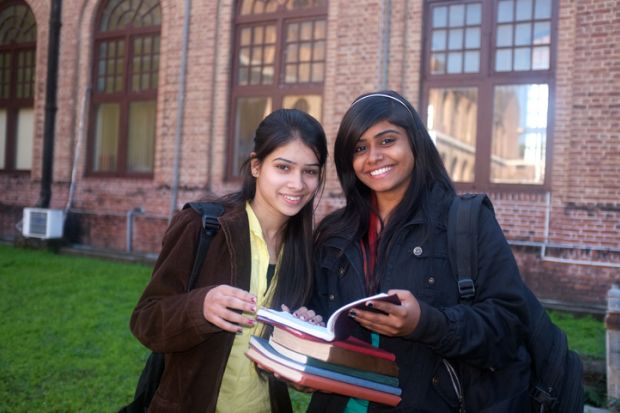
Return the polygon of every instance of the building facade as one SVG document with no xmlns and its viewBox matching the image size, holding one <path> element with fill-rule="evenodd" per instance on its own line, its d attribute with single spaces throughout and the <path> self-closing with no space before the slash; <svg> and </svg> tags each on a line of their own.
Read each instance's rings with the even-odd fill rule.
<svg viewBox="0 0 620 413">
<path fill-rule="evenodd" d="M 211 193 L 221 194 L 238 189 L 238 168 L 250 149 L 253 131 L 262 116 L 279 107 L 298 107 L 320 119 L 332 144 L 342 115 L 357 95 L 379 89 L 395 89 L 408 98 L 420 112 L 460 192 L 488 192 L 527 283 L 542 299 L 601 309 L 610 284 L 620 281 L 620 47 L 620 0 L 361 0 L 356 2 L 328 0 L 62 0 L 59 47 L 49 49 L 51 0 L 0 0 L 0 237 L 9 240 L 19 235 L 23 208 L 35 206 L 40 199 L 44 145 L 48 64 L 57 52 L 59 68 L 53 141 L 52 207 L 68 211 L 65 235 L 71 242 L 103 249 L 157 252 L 170 217 L 185 202 Z M 332 165 L 318 209 L 319 217 L 341 206 L 344 200 Z"/>
</svg>

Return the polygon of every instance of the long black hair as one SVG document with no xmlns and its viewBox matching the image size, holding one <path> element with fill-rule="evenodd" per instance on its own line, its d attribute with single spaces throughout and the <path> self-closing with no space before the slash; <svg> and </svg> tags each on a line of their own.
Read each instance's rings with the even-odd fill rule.
<svg viewBox="0 0 620 413">
<path fill-rule="evenodd" d="M 338 177 L 346 199 L 346 207 L 323 219 L 315 234 L 315 242 L 319 245 L 328 238 L 342 234 L 349 234 L 352 241 L 361 239 L 368 231 L 370 213 L 373 209 L 371 199 L 372 191 L 357 178 L 353 166 L 354 150 L 360 137 L 377 122 L 386 121 L 405 129 L 414 158 L 413 176 L 401 202 L 391 213 L 387 225 L 382 231 L 377 250 L 377 266 L 379 266 L 395 233 L 397 228 L 401 228 L 412 213 L 420 208 L 425 208 L 424 199 L 434 185 L 440 185 L 449 193 L 454 193 L 453 185 L 436 148 L 418 114 L 409 102 L 401 95 L 393 91 L 380 91 L 359 96 L 344 115 L 337 134 L 334 149 L 334 158 Z"/>
<path fill-rule="evenodd" d="M 312 287 L 312 241 L 314 202 L 316 194 L 321 192 L 324 185 L 325 173 L 325 165 L 327 157 L 327 146 L 325 133 L 320 123 L 310 115 L 297 109 L 278 109 L 267 116 L 259 125 L 255 133 L 253 154 L 241 165 L 242 187 L 240 191 L 223 198 L 224 203 L 242 204 L 253 199 L 256 193 L 256 179 L 251 172 L 251 160 L 255 159 L 261 162 L 275 150 L 294 140 L 298 139 L 313 151 L 317 158 L 320 167 L 319 174 L 319 185 L 316 192 L 309 202 L 295 215 L 288 219 L 282 231 L 283 250 L 280 259 L 276 285 L 270 306 L 277 308 L 283 303 L 292 308 L 297 308 L 308 300 Z"/>
</svg>

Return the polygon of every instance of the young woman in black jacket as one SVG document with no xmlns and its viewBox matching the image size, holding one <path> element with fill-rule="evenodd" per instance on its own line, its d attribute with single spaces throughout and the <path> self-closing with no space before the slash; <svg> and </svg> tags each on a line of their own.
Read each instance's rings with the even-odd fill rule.
<svg viewBox="0 0 620 413">
<path fill-rule="evenodd" d="M 373 303 L 374 307 L 384 311 L 387 315 L 363 311 L 349 313 L 360 323 L 355 335 L 396 354 L 403 402 L 391 411 L 414 412 L 528 412 L 529 357 L 521 339 L 528 316 L 522 293 L 523 284 L 513 255 L 492 212 L 484 207 L 479 220 L 478 240 L 478 267 L 475 298 L 471 304 L 460 303 L 456 277 L 450 267 L 446 234 L 448 210 L 455 191 L 437 150 L 415 110 L 405 98 L 391 90 L 359 96 L 343 117 L 336 139 L 334 155 L 338 176 L 346 198 L 346 206 L 323 219 L 316 232 L 315 291 L 309 306 L 325 319 L 337 308 L 349 302 L 379 292 L 396 293 L 403 304 Z M 316 392 L 311 400 L 310 411 L 348 412 L 383 411 L 388 407 L 331 394 Z"/>
</svg>

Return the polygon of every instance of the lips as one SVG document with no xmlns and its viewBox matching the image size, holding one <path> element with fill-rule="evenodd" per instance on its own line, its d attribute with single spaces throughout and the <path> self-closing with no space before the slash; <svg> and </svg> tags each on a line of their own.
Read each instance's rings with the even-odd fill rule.
<svg viewBox="0 0 620 413">
<path fill-rule="evenodd" d="M 386 166 L 370 171 L 369 174 L 373 177 L 378 177 L 387 173 L 394 168 L 392 167 L 394 166 Z"/>
<path fill-rule="evenodd" d="M 282 194 L 282 196 L 287 202 L 291 203 L 296 204 L 302 201 L 303 197 L 302 195 L 292 195 Z"/>
</svg>

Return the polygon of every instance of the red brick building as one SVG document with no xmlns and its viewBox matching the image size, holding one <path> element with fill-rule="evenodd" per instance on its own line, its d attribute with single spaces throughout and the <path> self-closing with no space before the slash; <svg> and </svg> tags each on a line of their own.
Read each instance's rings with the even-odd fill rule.
<svg viewBox="0 0 620 413">
<path fill-rule="evenodd" d="M 53 148 L 52 207 L 69 211 L 71 223 L 66 234 L 72 242 L 104 249 L 156 252 L 171 214 L 185 202 L 210 192 L 220 194 L 237 189 L 236 169 L 248 150 L 252 130 L 263 115 L 278 107 L 301 107 L 321 120 L 332 143 L 341 117 L 355 96 L 371 90 L 393 88 L 409 98 L 422 115 L 460 191 L 488 191 L 528 284 L 544 299 L 601 308 L 611 283 L 620 281 L 620 2 L 616 0 L 386 0 L 380 1 L 264 0 L 63 0 L 59 46 L 49 49 L 53 0 L 0 0 L 0 237 L 10 240 L 18 234 L 23 208 L 34 206 L 40 200 L 48 66 L 57 52 L 59 67 Z M 319 208 L 320 216 L 343 203 L 333 166 Z M 128 242 L 128 218 L 133 224 Z"/>
</svg>

